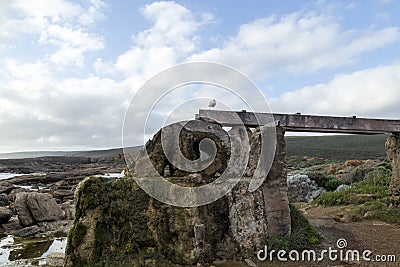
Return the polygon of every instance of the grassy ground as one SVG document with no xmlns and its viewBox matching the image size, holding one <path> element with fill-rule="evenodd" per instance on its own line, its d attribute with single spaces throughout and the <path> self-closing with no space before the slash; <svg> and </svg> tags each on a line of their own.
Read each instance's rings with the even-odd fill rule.
<svg viewBox="0 0 400 267">
<path fill-rule="evenodd" d="M 391 167 L 383 162 L 382 164 L 377 166 L 370 172 L 366 176 L 363 180 L 351 184 L 350 188 L 337 192 L 328 192 L 324 193 L 314 201 L 314 204 L 325 206 L 344 206 L 353 205 L 353 208 L 344 210 L 344 211 L 337 214 L 342 217 L 346 214 L 354 214 L 360 218 L 383 221 L 383 222 L 400 224 L 400 209 L 390 207 L 390 200 L 388 194 L 389 185 L 391 180 L 392 172 Z"/>
<path fill-rule="evenodd" d="M 287 150 L 287 156 L 304 157 L 302 156 L 322 158 L 330 160 L 366 159 L 386 158 L 385 147 L 385 142 L 387 138 L 386 133 L 381 135 L 345 135 L 323 136 L 286 136 Z"/>
</svg>

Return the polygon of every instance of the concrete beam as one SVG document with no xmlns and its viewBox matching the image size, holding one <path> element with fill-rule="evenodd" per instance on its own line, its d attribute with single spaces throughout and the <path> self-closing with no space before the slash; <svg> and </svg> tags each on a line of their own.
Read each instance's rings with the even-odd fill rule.
<svg viewBox="0 0 400 267">
<path fill-rule="evenodd" d="M 400 134 L 400 120 L 376 119 L 349 117 L 317 116 L 315 115 L 290 114 L 281 114 L 255 113 L 243 111 L 239 112 L 215 110 L 199 110 L 199 114 L 196 114 L 196 119 L 213 120 L 220 123 L 225 126 L 231 126 L 238 125 L 242 123 L 249 127 L 256 127 L 262 125 L 270 124 L 274 123 L 283 127 L 285 131 L 302 132 L 314 132 L 337 133 L 360 134 L 376 134 L 387 133 Z"/>
</svg>

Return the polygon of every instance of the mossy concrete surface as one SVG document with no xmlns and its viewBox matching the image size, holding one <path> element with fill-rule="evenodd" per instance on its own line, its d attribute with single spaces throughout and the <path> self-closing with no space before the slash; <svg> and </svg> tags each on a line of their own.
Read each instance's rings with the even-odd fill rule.
<svg viewBox="0 0 400 267">
<path fill-rule="evenodd" d="M 167 137 L 173 138 L 177 129 L 183 129 L 179 135 L 180 151 L 163 152 L 160 131 L 155 135 L 138 154 L 129 171 L 142 182 L 148 182 L 154 179 L 166 179 L 172 183 L 188 187 L 199 186 L 213 182 L 225 171 L 233 175 L 241 175 L 236 166 L 231 166 L 226 170 L 227 162 L 232 159 L 229 154 L 237 155 L 239 150 L 249 154 L 249 161 L 243 177 L 230 192 L 218 200 L 206 205 L 190 208 L 182 208 L 162 203 L 148 196 L 136 183 L 134 178 L 113 179 L 94 177 L 88 179 L 81 184 L 76 195 L 76 212 L 74 226 L 69 235 L 66 256 L 66 266 L 184 266 L 211 263 L 216 260 L 241 260 L 255 256 L 255 252 L 264 246 L 265 238 L 277 235 L 286 236 L 290 235 L 290 215 L 287 194 L 284 132 L 281 127 L 277 127 L 275 157 L 270 169 L 259 162 L 264 160 L 261 143 L 268 141 L 260 134 L 274 129 L 263 126 L 253 132 L 233 127 L 231 137 L 222 129 L 221 125 L 195 120 L 182 125 L 178 123 L 166 127 Z M 169 160 L 179 158 L 180 153 L 190 160 L 198 159 L 201 155 L 201 151 L 209 155 L 213 154 L 209 146 L 201 143 L 204 138 L 208 138 L 216 144 L 215 159 L 204 171 L 192 172 L 176 169 Z M 264 184 L 254 191 L 249 190 L 249 182 L 255 178 L 263 179 Z M 241 144 L 250 138 L 250 147 Z M 173 144 L 173 140 L 166 141 Z"/>
<path fill-rule="evenodd" d="M 209 262 L 214 260 L 221 249 L 217 247 L 229 230 L 228 216 L 228 204 L 225 198 L 208 205 L 196 208 L 180 208 L 164 204 L 151 198 L 142 190 L 138 187 L 133 178 L 110 179 L 98 177 L 91 177 L 82 184 L 76 196 L 76 215 L 74 225 L 69 234 L 66 252 L 66 266 L 182 266 L 195 264 L 199 262 Z M 213 228 L 208 228 L 205 234 L 206 243 L 197 241 L 195 237 L 195 225 L 213 225 Z"/>
</svg>

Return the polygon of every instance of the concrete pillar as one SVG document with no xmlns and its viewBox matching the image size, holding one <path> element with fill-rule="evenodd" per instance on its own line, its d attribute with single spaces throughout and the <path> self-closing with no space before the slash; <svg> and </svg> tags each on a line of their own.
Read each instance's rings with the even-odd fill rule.
<svg viewBox="0 0 400 267">
<path fill-rule="evenodd" d="M 391 198 L 392 205 L 396 207 L 400 206 L 400 135 L 391 134 L 388 138 L 385 144 L 387 155 L 392 164 L 392 169 L 393 171 L 392 178 L 389 189 L 389 194 Z"/>
<path fill-rule="evenodd" d="M 267 222 L 268 236 L 280 235 L 289 236 L 291 232 L 291 221 L 289 203 L 287 193 L 288 190 L 287 183 L 286 147 L 284 135 L 284 131 L 282 127 L 276 127 L 276 137 L 277 139 L 275 157 L 269 173 L 263 185 L 263 191 Z"/>
<path fill-rule="evenodd" d="M 289 236 L 291 232 L 291 221 L 288 197 L 287 194 L 288 189 L 287 184 L 286 148 L 283 128 L 278 126 L 276 128 L 276 143 L 275 156 L 271 167 L 268 172 L 267 165 L 265 170 L 255 170 L 259 163 L 260 158 L 261 144 L 262 131 L 269 131 L 272 129 L 265 128 L 269 126 L 261 126 L 253 133 L 251 137 L 249 165 L 246 175 L 249 177 L 258 176 L 266 177 L 262 186 L 262 190 L 264 201 L 264 211 L 267 227 L 267 236 L 269 237 L 277 235 Z M 265 155 L 270 157 L 268 151 Z"/>
</svg>

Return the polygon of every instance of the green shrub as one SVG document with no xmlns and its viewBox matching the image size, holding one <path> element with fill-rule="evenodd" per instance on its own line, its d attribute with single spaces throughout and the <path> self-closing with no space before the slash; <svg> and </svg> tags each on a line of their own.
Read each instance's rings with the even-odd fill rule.
<svg viewBox="0 0 400 267">
<path fill-rule="evenodd" d="M 391 175 L 392 171 L 386 167 L 381 165 L 374 168 L 373 171 L 369 172 L 367 175 L 367 180 L 368 180 L 373 184 L 376 186 L 389 186 L 391 179 Z"/>
<path fill-rule="evenodd" d="M 343 184 L 343 182 L 338 179 L 337 179 L 335 175 L 325 175 L 324 173 L 320 172 L 309 172 L 307 174 L 310 179 L 315 181 L 316 182 L 318 186 L 323 187 L 327 190 L 329 191 L 333 191 L 336 190 L 339 185 Z"/>
<path fill-rule="evenodd" d="M 392 171 L 392 167 L 391 162 L 387 159 L 385 159 L 385 160 L 378 164 L 377 167 L 382 167 L 388 170 Z"/>
<path fill-rule="evenodd" d="M 353 183 L 351 187 L 347 189 L 337 192 L 326 192 L 322 194 L 313 202 L 325 206 L 349 205 L 352 204 L 361 204 L 369 202 L 374 199 L 382 199 L 388 197 L 388 190 L 391 178 L 391 170 L 383 166 L 376 166 L 372 171 L 368 173 L 366 179 L 358 182 Z M 374 198 L 369 197 L 368 195 L 374 196 Z"/>
<path fill-rule="evenodd" d="M 350 176 L 350 182 L 353 183 L 358 182 L 363 180 L 366 174 L 365 170 L 359 166 L 358 166 L 351 171 Z"/>
<path fill-rule="evenodd" d="M 333 191 L 337 189 L 337 187 L 344 183 L 338 179 L 337 179 L 335 175 L 328 175 L 325 182 L 324 188 L 329 191 Z"/>
<path fill-rule="evenodd" d="M 290 205 L 291 223 L 291 237 L 277 236 L 268 238 L 266 244 L 269 250 L 275 249 L 276 250 L 286 250 L 284 251 L 296 250 L 300 251 L 306 249 L 308 249 L 315 245 L 319 243 L 321 239 L 320 235 L 313 229 L 308 221 L 299 210 L 292 205 Z"/>
</svg>

